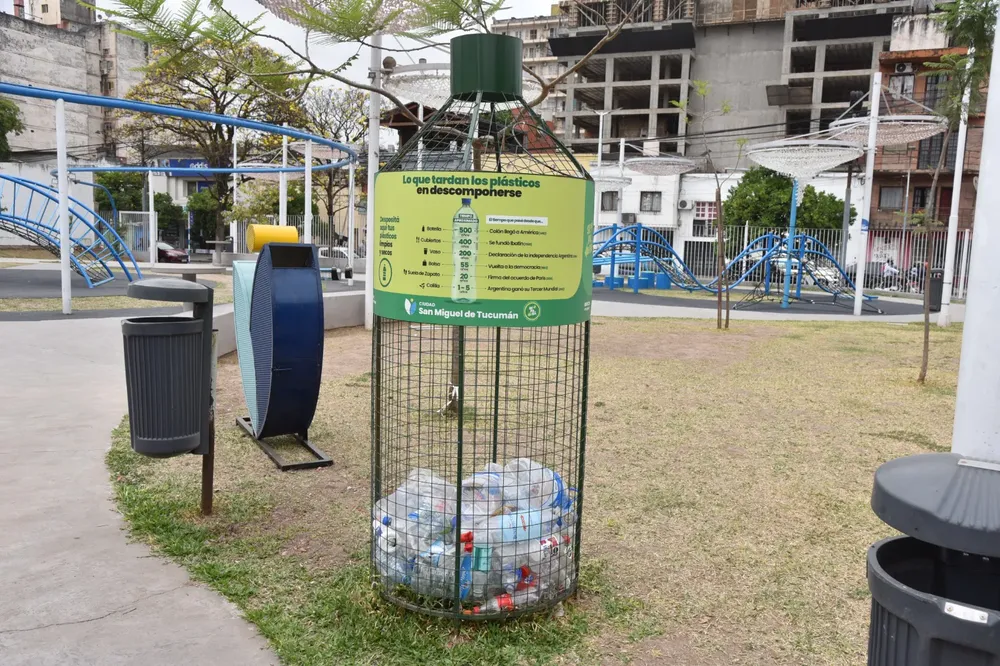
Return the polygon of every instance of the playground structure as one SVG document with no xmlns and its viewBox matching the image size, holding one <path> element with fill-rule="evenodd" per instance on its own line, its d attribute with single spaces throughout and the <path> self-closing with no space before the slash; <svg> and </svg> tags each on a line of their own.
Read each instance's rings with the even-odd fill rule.
<svg viewBox="0 0 1000 666">
<path fill-rule="evenodd" d="M 595 230 L 593 260 L 594 268 L 609 266 L 609 274 L 604 281 L 594 280 L 594 286 L 625 287 L 625 277 L 618 277 L 618 272 L 629 273 L 628 286 L 637 294 L 641 288 L 671 289 L 674 285 L 689 292 L 700 291 L 716 293 L 747 285 L 754 285 L 737 307 L 746 307 L 772 297 L 772 288 L 776 281 L 784 280 L 790 267 L 790 284 L 794 285 L 793 299 L 811 302 L 803 293 L 803 286 L 810 286 L 832 296 L 834 304 L 845 304 L 854 297 L 855 284 L 827 246 L 816 237 L 802 233 L 791 236 L 768 232 L 752 240 L 726 263 L 723 273 L 725 280 L 720 287 L 718 276 L 708 281 L 700 280 L 662 234 L 654 229 L 636 224 L 624 227 L 614 225 Z M 869 307 L 878 296 L 864 295 Z"/>
<path fill-rule="evenodd" d="M 305 166 L 274 168 L 235 167 L 227 169 L 195 168 L 195 173 L 283 173 L 303 171 L 308 190 L 313 170 L 311 150 L 313 142 L 344 154 L 344 159 L 324 165 L 318 165 L 315 170 L 340 168 L 349 165 L 351 184 L 357 159 L 356 151 L 341 143 L 300 130 L 236 117 L 107 97 L 5 83 L 0 83 L 0 93 L 54 101 L 58 168 L 55 174 L 58 188 L 47 187 L 15 178 L 12 186 L 25 186 L 24 191 L 42 195 L 55 205 L 53 212 L 46 217 L 44 205 L 40 217 L 32 217 L 32 207 L 26 209 L 27 215 L 7 214 L 5 203 L 0 205 L 0 213 L 9 230 L 58 254 L 61 262 L 62 310 L 64 314 L 72 314 L 70 271 L 74 267 L 92 286 L 115 278 L 107 263 L 116 260 L 125 268 L 122 254 L 126 252 L 139 278 L 138 269 L 129 249 L 108 222 L 88 208 L 81 214 L 83 206 L 69 196 L 69 173 L 85 171 L 162 171 L 163 167 L 69 167 L 65 111 L 66 103 L 117 109 L 219 124 L 306 141 Z M 156 217 L 154 213 L 149 218 L 150 264 L 156 264 L 155 240 L 157 236 Z M 304 241 L 310 242 L 310 210 L 307 206 Z M 105 229 L 115 235 L 100 233 Z M 126 268 L 126 274 L 132 280 L 131 274 Z"/>
<path fill-rule="evenodd" d="M 75 198 L 69 197 L 69 216 L 70 260 L 72 268 L 83 277 L 89 287 L 101 285 L 115 278 L 114 265 L 120 267 L 128 280 L 141 279 L 142 274 L 128 245 L 107 220 Z M 49 185 L 0 173 L 0 230 L 7 231 L 44 249 L 59 257 L 60 251 L 59 208 L 58 191 Z"/>
</svg>

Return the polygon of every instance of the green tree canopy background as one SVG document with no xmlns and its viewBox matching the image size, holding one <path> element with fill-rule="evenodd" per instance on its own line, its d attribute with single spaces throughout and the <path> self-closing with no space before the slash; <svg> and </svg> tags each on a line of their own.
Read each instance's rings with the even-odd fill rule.
<svg viewBox="0 0 1000 666">
<path fill-rule="evenodd" d="M 788 228 L 792 190 L 792 179 L 764 167 L 753 167 L 746 172 L 738 185 L 731 190 L 723 206 L 724 220 L 727 225 L 742 225 L 747 222 L 753 226 Z M 843 216 L 843 200 L 829 193 L 819 192 L 811 185 L 806 187 L 797 214 L 797 227 L 810 229 L 825 228 L 841 228 Z M 857 212 L 851 207 L 851 221 L 855 218 Z"/>
</svg>

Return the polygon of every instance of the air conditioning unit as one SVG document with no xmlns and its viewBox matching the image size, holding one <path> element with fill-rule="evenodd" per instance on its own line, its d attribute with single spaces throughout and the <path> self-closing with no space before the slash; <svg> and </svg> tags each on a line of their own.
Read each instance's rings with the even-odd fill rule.
<svg viewBox="0 0 1000 666">
<path fill-rule="evenodd" d="M 896 74 L 913 74 L 914 70 L 912 63 L 896 63 L 894 70 Z"/>
<path fill-rule="evenodd" d="M 101 60 L 99 66 L 101 74 L 106 75 L 110 74 L 112 70 L 113 66 L 113 62 L 110 60 Z"/>
<path fill-rule="evenodd" d="M 636 213 L 622 213 L 622 223 L 626 225 L 632 225 L 636 224 Z"/>
<path fill-rule="evenodd" d="M 689 210 L 693 208 L 693 204 L 690 200 L 686 200 L 680 199 L 677 203 L 677 208 L 680 210 Z"/>
</svg>

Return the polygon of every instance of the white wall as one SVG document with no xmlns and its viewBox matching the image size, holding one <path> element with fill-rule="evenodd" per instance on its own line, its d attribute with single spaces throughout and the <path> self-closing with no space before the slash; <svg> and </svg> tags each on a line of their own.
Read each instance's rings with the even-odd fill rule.
<svg viewBox="0 0 1000 666">
<path fill-rule="evenodd" d="M 890 47 L 890 52 L 928 49 L 941 49 L 948 48 L 949 37 L 941 30 L 940 23 L 929 15 L 923 14 L 914 15 L 898 15 L 893 20 Z"/>
</svg>

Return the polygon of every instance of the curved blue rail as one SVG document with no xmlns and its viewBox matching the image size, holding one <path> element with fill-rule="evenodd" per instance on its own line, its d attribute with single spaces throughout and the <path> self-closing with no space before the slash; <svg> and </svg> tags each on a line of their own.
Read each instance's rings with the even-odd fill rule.
<svg viewBox="0 0 1000 666">
<path fill-rule="evenodd" d="M 665 237 L 656 230 L 638 224 L 619 228 L 615 225 L 595 230 L 594 266 L 612 266 L 627 265 L 633 267 L 635 276 L 639 274 L 644 265 L 668 275 L 672 284 L 689 291 L 702 290 L 717 294 L 719 277 L 704 283 L 691 271 Z M 768 293 L 772 282 L 780 272 L 783 276 L 788 258 L 789 238 L 773 233 L 768 233 L 752 240 L 726 265 L 724 271 L 728 279 L 725 289 L 732 289 L 746 282 L 762 283 Z M 809 234 L 796 234 L 791 240 L 791 258 L 799 275 L 796 281 L 796 297 L 800 297 L 804 274 L 809 276 L 817 288 L 836 297 L 853 295 L 856 285 L 823 242 Z M 597 236 L 606 236 L 610 230 L 611 236 L 597 240 Z M 865 295 L 866 300 L 875 300 L 875 296 Z"/>
<path fill-rule="evenodd" d="M 113 227 L 102 217 L 77 199 L 70 197 L 70 236 L 72 245 L 70 256 L 71 265 L 85 280 L 90 288 L 114 279 L 113 265 L 118 264 L 129 281 L 141 278 L 141 272 L 130 250 Z M 0 227 L 59 256 L 60 246 L 58 192 L 49 185 L 0 173 Z"/>
</svg>

